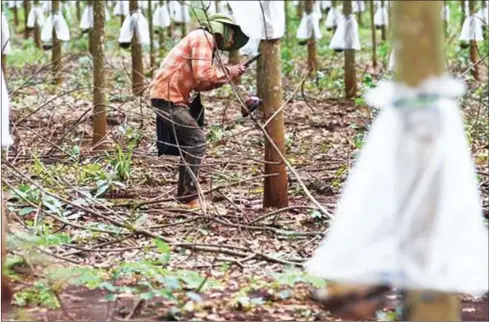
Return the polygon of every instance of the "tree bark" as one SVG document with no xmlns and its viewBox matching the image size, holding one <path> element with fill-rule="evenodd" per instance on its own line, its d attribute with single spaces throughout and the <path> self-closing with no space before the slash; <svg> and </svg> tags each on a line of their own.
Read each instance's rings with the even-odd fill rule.
<svg viewBox="0 0 489 322">
<path fill-rule="evenodd" d="M 466 17 L 465 6 L 465 0 L 460 0 L 461 10 L 461 28 L 462 28 Z"/>
<path fill-rule="evenodd" d="M 37 23 L 34 26 L 33 33 L 34 41 L 37 47 L 42 50 L 41 32 L 41 28 L 39 27 Z M 39 5 L 39 0 L 34 0 L 33 3 L 33 5 Z"/>
<path fill-rule="evenodd" d="M 381 39 L 384 43 L 385 42 L 387 37 L 386 36 L 386 28 L 385 24 L 381 26 Z M 382 11 L 384 7 L 385 9 L 385 0 L 381 0 L 381 5 Z"/>
<path fill-rule="evenodd" d="M 77 21 L 80 22 L 81 22 L 81 9 L 80 2 L 81 2 L 80 0 L 76 0 L 76 13 Z"/>
<path fill-rule="evenodd" d="M 310 75 L 311 75 L 315 78 L 316 78 L 317 66 L 317 49 L 315 35 L 314 36 L 314 31 L 313 29 L 312 35 L 310 39 L 308 39 L 308 47 L 307 45 L 308 53 L 308 67 Z M 305 4 L 305 8 L 307 15 L 312 14 L 315 0 L 306 0 Z"/>
<path fill-rule="evenodd" d="M 428 78 L 442 75 L 445 71 L 443 48 L 444 44 L 443 27 L 440 14 L 442 2 L 436 1 L 396 1 L 393 6 L 394 20 L 396 24 L 394 28 L 394 38 L 399 45 L 396 50 L 396 79 L 410 87 L 415 87 Z M 402 320 L 413 321 L 460 321 L 460 309 L 456 295 L 447 293 L 426 291 L 413 291 L 407 291 L 405 303 L 405 315 Z M 426 216 L 433 216 L 435 204 L 430 203 L 426 204 Z M 437 189 L 433 189 L 430 194 L 437 193 Z M 414 24 L 417 28 L 411 28 Z"/>
<path fill-rule="evenodd" d="M 16 28 L 19 24 L 19 20 L 18 9 L 16 5 L 14 8 L 12 8 L 13 13 L 14 17 L 14 24 Z"/>
<path fill-rule="evenodd" d="M 344 49 L 344 57 L 345 61 L 344 68 L 345 72 L 344 76 L 345 92 L 345 96 L 347 99 L 352 98 L 356 96 L 357 88 L 356 72 L 355 55 L 355 49 Z M 343 2 L 343 13 L 347 18 L 351 14 L 352 10 L 352 0 L 347 0 Z"/>
<path fill-rule="evenodd" d="M 164 54 L 165 36 L 165 32 L 164 28 L 160 28 L 159 33 L 159 52 L 162 57 Z M 164 0 L 159 0 L 160 7 L 164 5 Z"/>
<path fill-rule="evenodd" d="M 472 69 L 472 75 L 475 81 L 480 81 L 479 66 L 474 64 L 479 60 L 478 56 L 478 52 L 477 41 L 475 40 L 471 40 L 470 43 L 470 60 L 473 66 Z M 476 12 L 476 0 L 467 0 L 469 1 L 469 5 L 470 15 L 474 15 Z"/>
<path fill-rule="evenodd" d="M 263 110 L 265 119 L 268 120 L 281 106 L 283 102 L 283 97 L 281 75 L 280 44 L 280 39 L 262 40 L 260 46 L 260 51 L 262 55 L 259 60 L 259 68 L 257 80 L 259 95 L 263 100 Z M 265 207 L 274 207 L 280 208 L 288 206 L 287 179 L 287 175 L 285 165 L 278 154 L 275 150 L 270 142 L 266 139 L 265 144 L 265 174 L 278 174 L 274 176 L 265 178 L 263 205 Z M 265 128 L 268 134 L 283 155 L 285 155 L 285 136 L 284 116 L 281 110 L 269 123 Z M 269 164 L 279 162 L 279 164 Z"/>
<path fill-rule="evenodd" d="M 62 73 L 62 63 L 61 58 L 62 54 L 61 47 L 61 41 L 57 37 L 55 28 L 53 28 L 52 35 L 52 59 L 54 79 L 55 84 L 60 85 L 62 84 L 64 79 Z M 60 0 L 52 0 L 52 12 L 53 16 L 56 14 L 61 14 L 60 5 Z"/>
<path fill-rule="evenodd" d="M 106 116 L 105 77 L 104 50 L 104 45 L 105 39 L 104 35 L 105 31 L 105 4 L 103 0 L 95 0 L 93 3 L 94 22 L 92 43 L 94 68 L 93 81 L 94 86 L 93 95 L 93 138 L 92 142 L 95 147 L 95 150 L 103 150 L 105 145 L 101 144 L 97 145 L 106 135 Z"/>
<path fill-rule="evenodd" d="M 142 53 L 142 47 L 138 39 L 137 33 L 134 33 L 132 39 L 131 45 L 132 63 L 132 80 L 133 94 L 136 96 L 142 96 L 144 88 L 144 75 Z M 130 14 L 138 9 L 138 0 L 130 0 Z"/>
<path fill-rule="evenodd" d="M 28 19 L 28 15 L 30 10 L 30 1 L 28 0 L 23 0 L 24 16 L 24 39 L 28 39 L 30 34 L 29 30 L 27 26 Z"/>
<path fill-rule="evenodd" d="M 150 65 L 151 75 L 153 78 L 154 74 L 156 65 L 156 59 L 154 51 L 154 36 L 153 17 L 152 6 L 152 2 L 151 0 L 147 0 L 148 2 L 148 10 L 147 17 L 149 26 L 150 40 Z"/>
<path fill-rule="evenodd" d="M 228 63 L 231 65 L 235 65 L 240 64 L 240 54 L 239 50 L 234 50 L 229 52 L 229 58 Z M 241 83 L 241 79 L 242 78 L 238 77 L 234 79 L 233 80 L 233 84 L 237 85 Z"/>
<path fill-rule="evenodd" d="M 374 0 L 371 0 L 369 8 L 370 8 L 371 27 L 372 39 L 372 66 L 375 70 L 377 67 L 376 47 L 376 29 L 374 21 L 374 17 L 375 13 L 374 14 L 375 8 L 375 4 Z"/>
</svg>

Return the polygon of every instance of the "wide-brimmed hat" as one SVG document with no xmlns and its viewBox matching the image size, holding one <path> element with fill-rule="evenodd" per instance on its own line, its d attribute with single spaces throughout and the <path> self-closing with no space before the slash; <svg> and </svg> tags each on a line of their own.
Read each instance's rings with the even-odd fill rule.
<svg viewBox="0 0 489 322">
<path fill-rule="evenodd" d="M 240 27 L 235 21 L 233 17 L 226 14 L 218 13 L 210 16 L 208 20 L 202 23 L 205 27 L 209 28 L 213 33 L 219 33 L 224 36 L 224 24 L 234 30 L 233 38 L 234 41 L 232 46 L 224 50 L 236 50 L 244 46 L 248 41 L 249 37 L 244 34 Z"/>
</svg>

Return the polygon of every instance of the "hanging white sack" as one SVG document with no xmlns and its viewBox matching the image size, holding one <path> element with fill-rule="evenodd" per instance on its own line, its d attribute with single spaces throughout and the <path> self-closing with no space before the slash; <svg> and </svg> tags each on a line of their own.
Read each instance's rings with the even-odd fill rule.
<svg viewBox="0 0 489 322">
<path fill-rule="evenodd" d="M 352 14 L 347 17 L 341 16 L 338 20 L 338 25 L 335 34 L 334 34 L 329 47 L 334 50 L 339 51 L 346 49 L 360 50 L 361 48 L 358 30 L 358 24 L 354 15 Z"/>
<path fill-rule="evenodd" d="M 284 1 L 228 1 L 237 23 L 248 37 L 254 39 L 279 39 L 285 34 L 285 20 Z"/>
<path fill-rule="evenodd" d="M 353 13 L 364 12 L 366 7 L 364 1 L 359 0 L 356 0 L 352 1 L 352 11 Z"/>
<path fill-rule="evenodd" d="M 22 0 L 18 1 L 20 0 L 11 0 L 9 1 L 8 2 L 8 8 L 11 9 L 15 8 L 20 9 L 23 7 L 23 2 Z"/>
<path fill-rule="evenodd" d="M 182 3 L 179 1 L 173 0 L 171 1 L 170 2 L 170 11 L 172 19 L 177 23 L 183 24 L 184 23 L 189 23 L 191 19 L 190 20 L 190 15 L 188 5 L 187 3 Z"/>
<path fill-rule="evenodd" d="M 170 26 L 171 23 L 170 16 L 167 5 L 164 3 L 162 6 L 158 5 L 153 14 L 153 22 L 154 26 L 162 28 L 166 28 L 166 27 Z"/>
<path fill-rule="evenodd" d="M 319 17 L 315 14 L 305 14 L 302 18 L 296 34 L 297 39 L 302 40 L 306 40 L 311 38 L 314 32 L 315 39 L 319 39 L 322 37 L 319 25 Z"/>
<path fill-rule="evenodd" d="M 321 3 L 320 1 L 315 1 L 313 5 L 313 9 L 312 13 L 315 15 L 317 15 L 319 21 L 322 18 Z"/>
<path fill-rule="evenodd" d="M 377 28 L 379 28 L 382 26 L 387 26 L 388 24 L 388 12 L 386 7 L 384 6 L 383 8 L 382 6 L 376 10 L 374 17 L 374 23 Z"/>
<path fill-rule="evenodd" d="M 42 6 L 40 5 L 33 5 L 30 11 L 29 11 L 27 23 L 27 27 L 32 29 L 33 28 L 37 25 L 38 27 L 42 27 L 44 25 L 45 21 L 44 12 L 43 14 Z"/>
<path fill-rule="evenodd" d="M 148 9 L 148 1 L 146 0 L 139 0 L 138 3 L 138 5 L 139 9 L 146 10 Z"/>
<path fill-rule="evenodd" d="M 483 22 L 475 14 L 466 18 L 464 22 L 459 40 L 464 41 L 468 41 L 472 40 L 479 41 L 483 41 L 483 33 L 482 26 Z"/>
<path fill-rule="evenodd" d="M 57 38 L 62 41 L 70 41 L 69 29 L 65 19 L 62 14 L 56 14 L 54 15 L 49 15 L 45 22 L 41 32 L 41 39 L 43 42 L 50 43 L 52 39 L 52 32 L 54 27 L 56 31 Z"/>
<path fill-rule="evenodd" d="M 262 40 L 258 39 L 252 39 L 250 38 L 246 44 L 241 48 L 240 49 L 240 54 L 243 55 L 254 56 L 258 54 L 260 41 Z"/>
<path fill-rule="evenodd" d="M 42 7 L 44 12 L 47 13 L 51 13 L 51 1 L 44 0 L 43 2 L 42 0 Z"/>
<path fill-rule="evenodd" d="M 327 30 L 332 30 L 332 29 L 337 27 L 338 23 L 338 20 L 342 15 L 341 11 L 337 8 L 334 8 L 334 7 L 330 9 L 326 17 L 325 23 Z"/>
<path fill-rule="evenodd" d="M 292 3 L 295 7 L 296 6 L 299 4 L 299 1 L 297 0 L 293 0 Z"/>
<path fill-rule="evenodd" d="M 138 36 L 137 38 L 139 43 L 142 45 L 150 45 L 149 25 L 147 20 L 142 13 L 140 8 L 138 11 L 134 12 L 126 17 L 120 30 L 120 35 L 118 41 L 121 47 L 126 48 L 130 46 L 131 42 L 134 32 L 136 32 Z"/>
<path fill-rule="evenodd" d="M 475 169 L 464 131 L 463 116 L 455 101 L 464 91 L 464 84 L 448 77 L 428 80 L 416 88 L 408 88 L 404 85 L 392 82 L 381 83 L 366 96 L 367 103 L 381 109 L 368 134 L 366 142 L 342 192 L 335 218 L 326 237 L 306 266 L 310 273 L 328 279 L 342 282 L 374 285 L 385 284 L 404 289 L 426 289 L 443 292 L 482 295 L 488 290 L 488 230 L 483 223 L 481 203 Z M 421 106 L 423 94 L 434 97 L 426 106 Z M 395 106 L 401 99 L 410 102 L 402 106 Z"/>
<path fill-rule="evenodd" d="M 219 13 L 230 13 L 230 8 L 228 3 L 230 3 L 227 1 L 219 1 L 217 9 L 218 14 Z"/>
<path fill-rule="evenodd" d="M 94 15 L 93 6 L 86 5 L 81 18 L 80 27 L 80 28 L 83 34 L 87 32 L 91 29 L 93 29 L 94 21 Z"/>
<path fill-rule="evenodd" d="M 326 10 L 330 8 L 331 8 L 332 4 L 331 0 L 322 0 L 321 3 L 321 8 L 322 10 Z"/>
<path fill-rule="evenodd" d="M 116 16 L 127 16 L 129 13 L 129 3 L 128 1 L 120 0 L 115 2 L 113 14 Z"/>
<path fill-rule="evenodd" d="M 390 57 L 389 55 L 388 70 L 390 71 L 394 71 L 395 69 L 395 51 L 394 48 L 391 52 Z"/>
<path fill-rule="evenodd" d="M 9 97 L 2 69 L 0 69 L 1 81 L 1 148 L 7 148 L 14 143 L 10 133 L 10 106 Z"/>
<path fill-rule="evenodd" d="M 1 48 L 0 48 L 2 55 L 8 55 L 11 51 L 10 36 L 10 32 L 7 18 L 6 17 L 2 11 L 1 14 Z"/>
<path fill-rule="evenodd" d="M 477 17 L 482 21 L 482 25 L 483 27 L 487 27 L 488 24 L 489 26 L 489 7 L 485 7 L 487 8 L 481 8 L 476 14 Z"/>
</svg>

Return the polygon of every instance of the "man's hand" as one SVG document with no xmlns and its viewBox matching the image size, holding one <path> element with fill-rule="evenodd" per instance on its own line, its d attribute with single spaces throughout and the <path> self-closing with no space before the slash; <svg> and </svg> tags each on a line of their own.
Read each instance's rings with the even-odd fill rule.
<svg viewBox="0 0 489 322">
<path fill-rule="evenodd" d="M 239 65 L 233 65 L 228 67 L 230 76 L 233 79 L 242 75 L 247 71 L 247 67 L 245 65 L 241 64 Z"/>
</svg>

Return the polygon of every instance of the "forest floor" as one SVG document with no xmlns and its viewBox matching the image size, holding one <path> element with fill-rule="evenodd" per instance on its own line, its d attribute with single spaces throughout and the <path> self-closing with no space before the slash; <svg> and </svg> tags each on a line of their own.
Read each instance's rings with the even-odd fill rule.
<svg viewBox="0 0 489 322">
<path fill-rule="evenodd" d="M 157 157 L 155 142 L 155 114 L 148 106 L 149 97 L 135 98 L 130 94 L 130 57 L 126 53 L 108 58 L 107 85 L 109 133 L 105 152 L 91 150 L 92 121 L 91 110 L 91 59 L 85 54 L 69 54 L 64 58 L 65 82 L 60 88 L 50 84 L 52 77 L 49 67 L 39 71 L 39 64 L 13 64 L 9 69 L 8 83 L 13 102 L 12 123 L 15 142 L 2 163 L 3 186 L 9 191 L 9 256 L 7 265 L 16 290 L 14 314 L 3 318 L 39 320 L 264 320 L 336 320 L 308 297 L 311 289 L 324 286 L 326 282 L 303 273 L 301 267 L 321 242 L 328 225 L 328 216 L 319 212 L 306 195 L 292 172 L 288 171 L 289 207 L 281 209 L 262 209 L 264 171 L 264 136 L 250 118 L 241 119 L 239 105 L 229 86 L 204 94 L 208 145 L 200 180 L 201 188 L 211 203 L 206 212 L 182 209 L 173 199 L 178 175 L 176 157 Z M 322 61 L 319 85 L 309 80 L 301 91 L 301 70 L 305 70 L 304 60 L 284 61 L 284 91 L 287 159 L 311 193 L 333 215 L 341 189 L 375 114 L 360 100 L 334 99 L 341 96 L 341 84 L 334 81 L 340 77 L 342 54 Z M 485 214 L 487 218 L 489 185 L 488 156 L 487 83 L 474 86 L 461 100 L 474 159 L 477 165 Z M 468 321 L 488 321 L 488 298 L 462 297 L 462 318 Z M 359 57 L 358 67 L 361 91 L 365 90 L 380 79 L 380 73 L 365 74 L 367 57 Z M 381 311 L 364 319 L 392 319 L 399 298 L 392 293 Z M 242 95 L 255 94 L 255 72 L 251 70 L 237 87 Z"/>
</svg>

